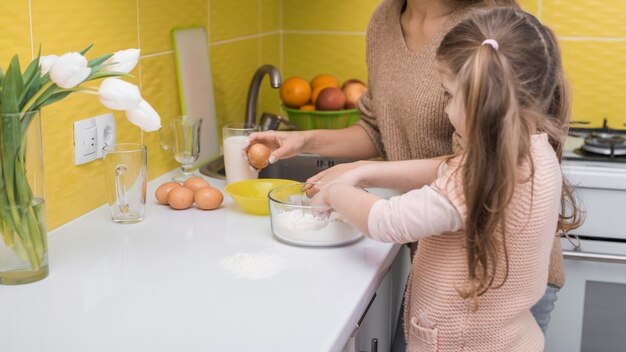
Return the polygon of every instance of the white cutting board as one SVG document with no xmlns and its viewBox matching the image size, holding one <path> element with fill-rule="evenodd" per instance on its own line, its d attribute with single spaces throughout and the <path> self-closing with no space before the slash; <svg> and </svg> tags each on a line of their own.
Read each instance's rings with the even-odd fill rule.
<svg viewBox="0 0 626 352">
<path fill-rule="evenodd" d="M 216 115 L 209 55 L 206 30 L 201 26 L 193 26 L 195 27 L 177 28 L 172 29 L 172 37 L 178 82 L 181 111 L 183 115 L 203 118 L 201 130 L 200 155 L 195 165 L 201 165 L 219 156 L 221 143 L 218 139 Z"/>
</svg>

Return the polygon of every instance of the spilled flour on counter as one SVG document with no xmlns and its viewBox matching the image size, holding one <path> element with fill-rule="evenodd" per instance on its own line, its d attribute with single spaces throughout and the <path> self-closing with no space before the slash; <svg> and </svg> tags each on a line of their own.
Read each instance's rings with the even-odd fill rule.
<svg viewBox="0 0 626 352">
<path fill-rule="evenodd" d="M 228 271 L 238 277 L 253 279 L 267 279 L 272 277 L 281 271 L 284 266 L 284 260 L 276 255 L 260 253 L 237 253 L 223 258 L 220 264 L 221 269 Z"/>
</svg>

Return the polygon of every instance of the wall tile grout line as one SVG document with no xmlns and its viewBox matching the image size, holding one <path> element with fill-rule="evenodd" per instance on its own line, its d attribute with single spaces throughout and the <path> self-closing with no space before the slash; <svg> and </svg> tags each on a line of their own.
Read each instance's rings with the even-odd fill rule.
<svg viewBox="0 0 626 352">
<path fill-rule="evenodd" d="M 172 50 L 170 50 L 166 51 L 157 53 L 148 54 L 140 56 L 140 59 L 142 59 L 154 57 L 171 54 L 175 51 Z"/>
<path fill-rule="evenodd" d="M 267 36 L 278 34 L 281 32 L 279 31 L 268 31 L 270 32 L 266 32 L 255 34 L 239 37 L 228 39 L 223 40 L 210 43 L 211 46 L 213 46 L 231 43 L 245 40 L 254 39 L 262 37 Z"/>
<path fill-rule="evenodd" d="M 365 36 L 367 32 L 355 31 L 336 31 L 316 30 L 282 30 L 286 34 L 295 34 L 318 35 L 335 35 L 356 36 Z"/>
<path fill-rule="evenodd" d="M 211 0 L 207 0 L 207 26 L 206 30 L 207 38 L 207 45 L 209 48 L 209 57 L 211 57 L 210 54 L 211 33 Z"/>
<path fill-rule="evenodd" d="M 31 59 L 33 60 L 35 59 L 34 52 L 34 44 L 33 27 L 32 8 L 31 0 L 28 0 L 29 21 L 30 37 L 31 55 Z"/>
<path fill-rule="evenodd" d="M 139 1 L 141 0 L 136 0 L 136 16 L 137 36 L 137 43 L 138 49 L 142 50 L 141 49 L 140 36 L 140 22 L 139 5 Z M 140 91 L 142 86 L 141 77 L 141 63 L 139 63 L 138 66 L 138 77 L 139 85 Z"/>
<path fill-rule="evenodd" d="M 626 42 L 626 38 L 621 38 L 599 37 L 586 37 L 566 36 L 561 36 L 557 39 L 564 41 L 582 41 L 603 42 Z"/>
<path fill-rule="evenodd" d="M 279 68 L 281 73 L 284 73 L 284 7 L 283 0 L 279 0 L 279 56 Z"/>
<path fill-rule="evenodd" d="M 139 4 L 139 0 L 136 0 L 136 18 L 137 40 L 137 46 L 141 51 L 140 34 L 140 23 Z M 138 79 L 139 89 L 141 92 L 142 88 L 142 79 L 141 74 L 142 68 L 141 61 L 140 59 L 137 66 L 138 74 Z M 140 129 L 140 143 L 144 145 L 144 131 Z M 141 60 L 141 55 L 140 58 Z"/>
<path fill-rule="evenodd" d="M 262 33 L 262 0 L 258 0 L 258 34 Z M 257 41 L 258 53 L 258 62 L 257 67 L 260 67 L 262 63 L 262 41 L 261 37 L 258 37 Z"/>
<path fill-rule="evenodd" d="M 542 0 L 538 0 L 538 12 L 537 17 L 541 22 L 542 18 Z"/>
</svg>

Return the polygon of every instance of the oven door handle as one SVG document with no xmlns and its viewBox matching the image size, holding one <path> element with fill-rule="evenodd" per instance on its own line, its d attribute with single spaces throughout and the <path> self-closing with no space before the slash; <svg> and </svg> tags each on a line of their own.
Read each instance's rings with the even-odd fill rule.
<svg viewBox="0 0 626 352">
<path fill-rule="evenodd" d="M 563 255 L 564 259 L 580 260 L 587 261 L 614 263 L 626 264 L 626 256 L 597 253 L 578 251 L 574 251 L 564 250 Z"/>
</svg>

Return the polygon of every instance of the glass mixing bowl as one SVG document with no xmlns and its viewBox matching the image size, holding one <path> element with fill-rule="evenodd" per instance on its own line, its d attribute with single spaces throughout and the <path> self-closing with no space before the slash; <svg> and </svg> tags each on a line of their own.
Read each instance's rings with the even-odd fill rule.
<svg viewBox="0 0 626 352">
<path fill-rule="evenodd" d="M 312 183 L 296 183 L 276 187 L 268 193 L 272 233 L 277 239 L 285 243 L 302 246 L 340 246 L 352 243 L 362 238 L 362 234 L 330 207 L 322 206 L 314 206 L 310 204 L 310 198 L 302 191 L 303 187 Z"/>
</svg>

